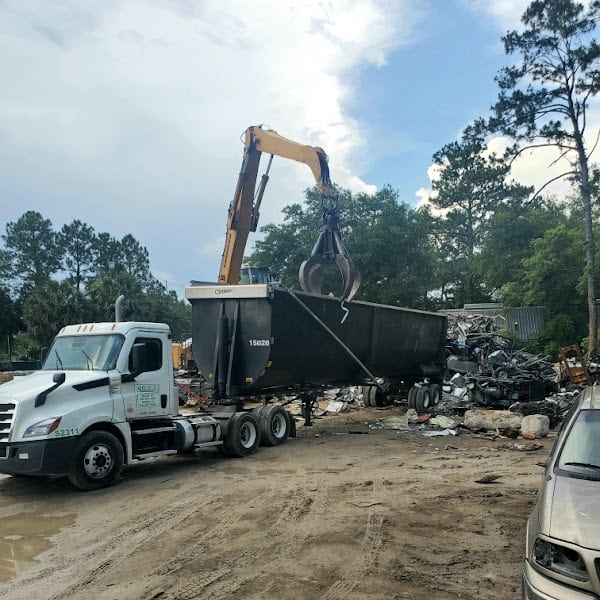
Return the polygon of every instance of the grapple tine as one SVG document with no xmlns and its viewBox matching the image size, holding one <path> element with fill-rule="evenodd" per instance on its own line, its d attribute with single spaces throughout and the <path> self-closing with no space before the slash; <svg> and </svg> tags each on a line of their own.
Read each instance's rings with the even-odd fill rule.
<svg viewBox="0 0 600 600">
<path fill-rule="evenodd" d="M 335 263 L 342 277 L 342 292 L 340 299 L 344 301 L 350 301 L 356 294 L 359 288 L 361 280 L 360 273 L 347 253 L 337 232 L 328 231 L 329 236 L 324 235 L 325 231 L 321 233 L 310 257 L 301 264 L 299 271 L 299 279 L 302 290 L 312 294 L 321 294 L 324 269 L 325 265 Z"/>
<path fill-rule="evenodd" d="M 346 255 L 337 255 L 335 261 L 342 275 L 343 283 L 343 291 L 341 297 L 342 300 L 349 301 L 355 296 L 359 288 L 361 281 L 360 273 L 359 272 L 354 265 L 353 261 Z"/>
<path fill-rule="evenodd" d="M 308 293 L 315 294 L 320 294 L 321 292 L 324 267 L 320 257 L 317 255 L 313 255 L 301 264 L 299 272 L 299 279 L 302 290 Z"/>
</svg>

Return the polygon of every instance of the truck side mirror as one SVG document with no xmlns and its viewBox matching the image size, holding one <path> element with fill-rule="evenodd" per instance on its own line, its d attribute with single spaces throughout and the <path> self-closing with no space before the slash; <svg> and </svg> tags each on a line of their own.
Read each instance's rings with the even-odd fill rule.
<svg viewBox="0 0 600 600">
<path fill-rule="evenodd" d="M 53 382 L 58 385 L 62 385 L 65 382 L 66 376 L 64 372 L 58 372 L 53 374 Z"/>
<path fill-rule="evenodd" d="M 137 343 L 133 345 L 130 357 L 129 364 L 129 368 L 131 373 L 139 374 L 147 370 L 148 355 L 147 354 L 147 348 L 145 343 Z"/>
<path fill-rule="evenodd" d="M 49 394 L 65 382 L 66 376 L 64 372 L 58 372 L 53 374 L 53 381 L 54 385 L 41 392 L 37 395 L 35 399 L 34 406 L 37 407 L 42 406 L 46 401 L 48 394 Z"/>
</svg>

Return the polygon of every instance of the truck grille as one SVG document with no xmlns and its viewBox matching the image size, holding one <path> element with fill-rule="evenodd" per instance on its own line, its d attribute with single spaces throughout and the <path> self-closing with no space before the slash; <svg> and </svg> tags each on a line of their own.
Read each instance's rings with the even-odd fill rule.
<svg viewBox="0 0 600 600">
<path fill-rule="evenodd" d="M 3 442 L 8 442 L 9 435 L 12 425 L 14 417 L 16 405 L 15 403 L 8 402 L 0 403 L 0 448 Z"/>
</svg>

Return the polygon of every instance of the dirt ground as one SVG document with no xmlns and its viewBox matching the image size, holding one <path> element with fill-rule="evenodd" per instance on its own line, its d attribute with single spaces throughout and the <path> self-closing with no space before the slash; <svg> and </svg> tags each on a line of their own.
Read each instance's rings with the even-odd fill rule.
<svg viewBox="0 0 600 600">
<path fill-rule="evenodd" d="M 404 413 L 400 406 L 385 410 L 366 409 L 318 419 L 312 427 L 298 427 L 298 437 L 276 448 L 262 448 L 254 455 L 241 459 L 222 458 L 217 452 L 206 452 L 197 457 L 166 457 L 127 468 L 115 486 L 95 492 L 78 492 L 64 479 L 0 477 L 0 597 L 15 600 L 78 600 L 307 599 L 339 600 L 378 599 L 508 599 L 520 597 L 520 571 L 526 519 L 533 505 L 543 469 L 535 464 L 544 460 L 552 440 L 543 439 L 538 450 L 526 451 L 539 442 L 501 438 L 493 440 L 467 433 L 450 437 L 425 437 L 422 433 L 368 428 L 377 418 Z M 486 476 L 494 482 L 477 483 Z"/>
</svg>

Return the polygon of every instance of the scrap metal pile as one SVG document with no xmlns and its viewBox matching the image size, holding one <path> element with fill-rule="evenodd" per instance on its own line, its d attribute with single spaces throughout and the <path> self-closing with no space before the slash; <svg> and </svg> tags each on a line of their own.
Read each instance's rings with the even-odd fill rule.
<svg viewBox="0 0 600 600">
<path fill-rule="evenodd" d="M 447 361 L 449 382 L 453 389 L 452 394 L 466 396 L 470 402 L 494 408 L 506 408 L 515 402 L 543 401 L 546 397 L 558 391 L 558 374 L 552 363 L 545 357 L 529 353 L 519 348 L 514 340 L 500 334 L 494 318 L 478 315 L 452 315 L 448 320 L 448 356 Z"/>
</svg>

